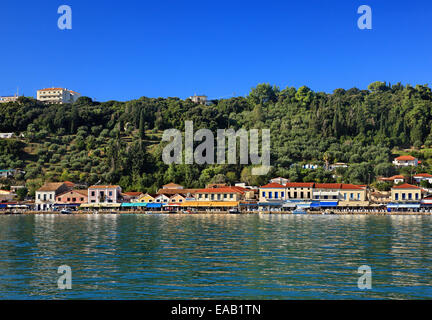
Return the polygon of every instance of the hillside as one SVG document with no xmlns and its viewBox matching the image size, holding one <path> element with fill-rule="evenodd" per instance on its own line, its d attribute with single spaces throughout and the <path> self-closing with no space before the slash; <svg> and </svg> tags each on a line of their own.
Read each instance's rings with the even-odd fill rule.
<svg viewBox="0 0 432 320">
<path fill-rule="evenodd" d="M 424 161 L 420 171 L 432 172 L 432 134 L 431 130 L 432 112 L 432 93 L 428 86 L 392 85 L 380 82 L 371 83 L 367 91 L 353 88 L 349 90 L 337 89 L 331 94 L 313 91 L 306 87 L 281 89 L 267 84 L 261 84 L 251 90 L 249 96 L 215 101 L 210 106 L 198 105 L 189 100 L 181 100 L 177 98 L 145 98 L 124 102 L 111 101 L 100 103 L 83 96 L 74 105 L 44 105 L 33 99 L 21 97 L 17 103 L 0 103 L 0 132 L 24 133 L 24 137 L 17 140 L 0 140 L 0 168 L 21 168 L 27 172 L 21 179 L 27 181 L 30 186 L 40 185 L 44 180 L 71 180 L 91 184 L 100 181 L 108 183 L 118 183 L 126 190 L 154 191 L 159 185 L 172 181 L 191 187 L 198 187 L 210 182 L 234 182 L 239 180 L 254 184 L 264 183 L 271 176 L 285 176 L 294 181 L 365 183 L 374 181 L 377 176 L 397 173 L 391 162 L 395 155 L 412 154 Z M 164 129 L 175 128 L 184 131 L 184 120 L 193 120 L 195 130 L 206 127 L 214 132 L 219 128 L 271 129 L 271 163 L 273 167 L 268 176 L 251 176 L 250 167 L 243 165 L 164 165 L 161 156 L 162 147 L 161 138 Z M 323 163 L 345 162 L 350 164 L 347 169 L 338 169 L 337 177 L 322 169 L 306 170 L 292 164 L 311 163 L 323 165 Z"/>
</svg>

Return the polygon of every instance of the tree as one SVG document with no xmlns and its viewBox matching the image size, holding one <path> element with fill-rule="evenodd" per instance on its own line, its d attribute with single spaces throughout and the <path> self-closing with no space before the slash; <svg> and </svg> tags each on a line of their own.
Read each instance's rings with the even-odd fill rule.
<svg viewBox="0 0 432 320">
<path fill-rule="evenodd" d="M 145 115 L 144 110 L 141 110 L 140 115 L 139 130 L 139 134 L 141 141 L 145 139 L 145 129 L 146 131 Z"/>
<path fill-rule="evenodd" d="M 25 186 L 24 188 L 20 188 L 16 190 L 16 193 L 19 201 L 21 201 L 25 200 L 25 196 L 26 197 L 28 193 L 28 190 Z"/>
</svg>

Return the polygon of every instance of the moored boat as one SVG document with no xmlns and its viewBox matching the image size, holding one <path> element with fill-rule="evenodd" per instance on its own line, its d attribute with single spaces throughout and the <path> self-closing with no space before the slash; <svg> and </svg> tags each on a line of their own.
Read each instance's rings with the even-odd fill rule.
<svg viewBox="0 0 432 320">
<path fill-rule="evenodd" d="M 296 208 L 292 213 L 293 214 L 307 214 L 307 213 L 304 209 L 300 208 Z"/>
</svg>

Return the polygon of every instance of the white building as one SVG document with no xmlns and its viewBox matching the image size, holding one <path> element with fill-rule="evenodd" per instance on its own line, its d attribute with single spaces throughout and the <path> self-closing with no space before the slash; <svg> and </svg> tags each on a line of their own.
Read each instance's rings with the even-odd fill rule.
<svg viewBox="0 0 432 320">
<path fill-rule="evenodd" d="M 432 184 L 432 175 L 425 173 L 418 173 L 420 174 L 415 174 L 413 177 L 416 182 L 419 183 L 424 180 L 425 180 Z"/>
<path fill-rule="evenodd" d="M 0 139 L 11 139 L 14 135 L 14 133 L 0 133 Z"/>
<path fill-rule="evenodd" d="M 42 89 L 37 91 L 37 100 L 46 103 L 51 104 L 55 104 L 74 103 L 81 95 L 78 93 L 74 91 L 63 88 L 45 88 L 47 89 Z"/>
<path fill-rule="evenodd" d="M 199 104 L 206 105 L 207 103 L 207 96 L 203 95 L 198 95 L 194 94 L 196 95 L 189 97 L 189 99 L 190 99 L 194 102 Z"/>
<path fill-rule="evenodd" d="M 18 97 L 19 96 L 15 95 L 13 96 L 0 96 L 0 103 L 15 102 L 17 101 Z"/>
<path fill-rule="evenodd" d="M 45 183 L 42 187 L 37 190 L 35 195 L 36 199 L 35 200 L 36 210 L 40 211 L 51 210 L 54 205 L 56 200 L 56 196 L 61 193 L 68 191 L 69 187 L 63 181 L 58 183 Z"/>
<path fill-rule="evenodd" d="M 394 165 L 399 166 L 417 166 L 419 162 L 417 158 L 414 157 L 409 155 L 404 155 L 406 156 L 400 156 L 396 158 L 395 159 L 393 162 Z"/>
</svg>

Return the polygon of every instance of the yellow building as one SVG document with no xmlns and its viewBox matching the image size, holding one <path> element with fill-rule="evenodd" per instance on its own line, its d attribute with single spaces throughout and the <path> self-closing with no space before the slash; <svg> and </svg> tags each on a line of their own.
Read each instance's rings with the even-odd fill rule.
<svg viewBox="0 0 432 320">
<path fill-rule="evenodd" d="M 418 202 L 421 200 L 422 196 L 422 189 L 419 187 L 405 183 L 401 185 L 395 186 L 391 189 L 391 196 L 392 202 Z"/>
<path fill-rule="evenodd" d="M 314 183 L 288 183 L 285 185 L 286 189 L 286 193 L 287 199 L 312 200 Z"/>
<path fill-rule="evenodd" d="M 180 194 L 174 194 L 176 195 L 171 196 L 169 202 L 172 203 L 184 203 L 186 201 L 186 197 L 184 195 Z"/>
<path fill-rule="evenodd" d="M 286 188 L 285 186 L 278 183 L 270 183 L 268 184 L 260 187 L 259 192 L 259 200 L 260 202 L 273 201 L 278 200 L 276 201 L 286 200 Z"/>
<path fill-rule="evenodd" d="M 143 195 L 137 200 L 137 202 L 144 203 L 150 203 L 155 202 L 155 199 L 156 195 L 152 195 L 147 193 Z"/>
<path fill-rule="evenodd" d="M 228 186 L 226 187 L 220 187 L 200 189 L 195 192 L 195 199 L 198 201 L 227 201 L 231 202 L 246 199 L 246 196 L 250 191 L 247 189 L 239 187 Z"/>
</svg>

